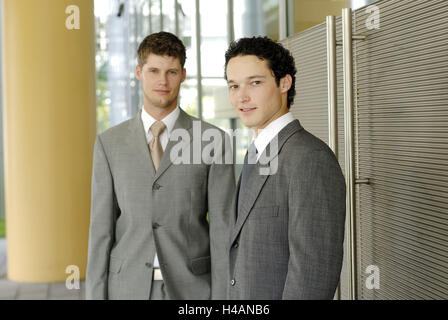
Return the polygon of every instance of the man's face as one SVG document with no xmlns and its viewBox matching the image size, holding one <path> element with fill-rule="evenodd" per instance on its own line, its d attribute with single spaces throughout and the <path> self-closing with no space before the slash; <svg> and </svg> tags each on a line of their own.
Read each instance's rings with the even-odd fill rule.
<svg viewBox="0 0 448 320">
<path fill-rule="evenodd" d="M 252 55 L 246 55 L 244 56 L 237 56 L 229 60 L 226 70 L 228 84 L 231 104 L 233 105 L 244 125 L 250 128 L 257 130 L 265 128 L 271 122 L 288 112 L 287 103 L 287 93 L 291 85 L 291 76 L 287 75 L 280 80 L 280 84 L 278 87 L 275 80 L 275 76 L 265 60 L 262 60 L 256 56 Z"/>
<path fill-rule="evenodd" d="M 149 108 L 150 110 L 163 109 L 166 111 L 171 111 L 176 107 L 181 83 L 185 80 L 186 75 L 186 71 L 181 67 L 179 58 L 166 55 L 158 55 L 150 53 L 147 58 L 146 62 L 143 67 L 137 66 L 136 69 L 136 77 L 141 81 L 143 90 L 145 108 Z"/>
</svg>

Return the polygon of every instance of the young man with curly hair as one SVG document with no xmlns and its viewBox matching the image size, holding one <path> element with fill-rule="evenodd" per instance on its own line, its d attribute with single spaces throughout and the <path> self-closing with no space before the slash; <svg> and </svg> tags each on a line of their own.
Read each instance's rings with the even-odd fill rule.
<svg viewBox="0 0 448 320">
<path fill-rule="evenodd" d="M 237 188 L 234 209 L 229 257 L 230 261 L 230 277 L 228 287 L 228 299 L 332 299 L 338 284 L 342 264 L 345 214 L 345 181 L 336 157 L 326 144 L 305 130 L 289 111 L 294 99 L 296 70 L 293 57 L 282 45 L 264 37 L 242 38 L 231 44 L 225 55 L 225 75 L 228 85 L 231 102 L 244 125 L 254 130 L 256 136 L 249 149 Z M 263 170 L 262 158 L 278 162 L 274 170 L 267 174 Z"/>
</svg>

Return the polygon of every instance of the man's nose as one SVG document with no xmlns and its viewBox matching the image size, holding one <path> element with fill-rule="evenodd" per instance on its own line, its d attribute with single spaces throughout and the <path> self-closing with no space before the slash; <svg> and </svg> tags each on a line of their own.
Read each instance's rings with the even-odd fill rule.
<svg viewBox="0 0 448 320">
<path fill-rule="evenodd" d="M 167 75 L 162 73 L 159 78 L 159 84 L 166 85 L 168 81 L 167 82 L 168 77 Z"/>
<path fill-rule="evenodd" d="M 250 96 L 248 94 L 247 90 L 245 88 L 241 87 L 238 93 L 238 99 L 240 103 L 246 103 L 250 101 Z"/>
</svg>

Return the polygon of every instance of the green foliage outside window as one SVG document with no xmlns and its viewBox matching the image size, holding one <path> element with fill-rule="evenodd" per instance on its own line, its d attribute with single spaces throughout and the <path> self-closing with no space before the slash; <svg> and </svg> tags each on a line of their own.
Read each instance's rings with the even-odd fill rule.
<svg viewBox="0 0 448 320">
<path fill-rule="evenodd" d="M 0 220 L 0 238 L 4 238 L 6 235 L 5 224 L 5 220 Z"/>
</svg>

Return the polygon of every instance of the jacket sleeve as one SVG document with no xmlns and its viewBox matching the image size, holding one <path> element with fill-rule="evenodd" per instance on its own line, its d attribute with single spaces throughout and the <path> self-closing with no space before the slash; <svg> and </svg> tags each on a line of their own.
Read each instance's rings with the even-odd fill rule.
<svg viewBox="0 0 448 320">
<path fill-rule="evenodd" d="M 86 274 L 86 299 L 90 300 L 108 299 L 108 278 L 109 258 L 110 252 L 114 242 L 114 236 L 115 222 L 118 215 L 119 211 L 115 196 L 113 184 L 113 178 L 100 136 L 98 136 L 95 143 L 94 152 L 92 177 L 91 192 L 91 211 L 87 269 Z"/>
<path fill-rule="evenodd" d="M 232 151 L 230 145 L 230 138 L 224 133 L 224 138 L 226 141 L 220 154 L 216 154 L 214 158 L 215 162 L 210 167 L 208 178 L 208 200 L 209 226 L 210 240 L 211 262 L 211 298 L 215 300 L 222 300 L 226 299 L 226 294 L 228 274 L 228 265 L 230 230 L 230 216 L 232 213 L 231 205 L 235 190 L 235 177 Z"/>
<path fill-rule="evenodd" d="M 344 178 L 338 162 L 332 153 L 326 150 L 311 151 L 299 164 L 299 168 L 291 178 L 289 193 L 289 223 L 288 227 L 289 249 L 290 253 L 287 276 L 283 293 L 283 299 L 333 299 L 339 280 L 343 257 L 343 250 L 345 219 L 345 195 L 346 191 Z"/>
</svg>

